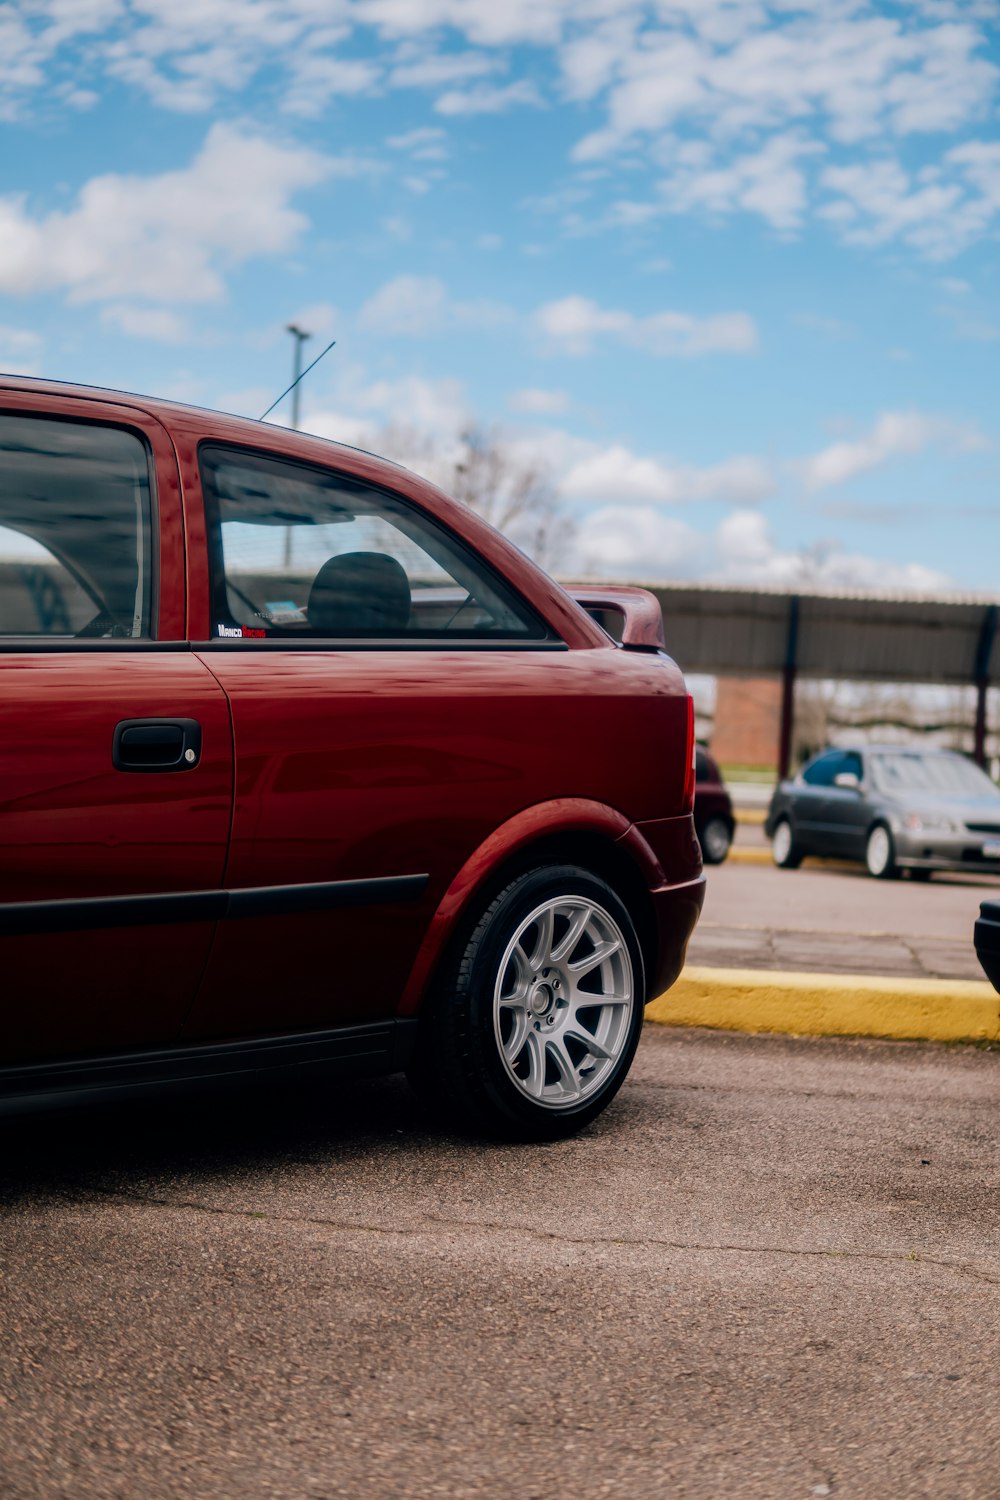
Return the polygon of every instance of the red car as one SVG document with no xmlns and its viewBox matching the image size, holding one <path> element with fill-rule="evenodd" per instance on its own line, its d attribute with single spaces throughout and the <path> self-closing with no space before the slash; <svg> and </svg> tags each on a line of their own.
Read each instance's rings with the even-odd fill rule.
<svg viewBox="0 0 1000 1500">
<path fill-rule="evenodd" d="M 285 1067 L 406 1070 L 420 1091 L 467 1125 L 541 1137 L 565 1134 L 594 1118 L 619 1088 L 638 1042 L 644 1002 L 674 982 L 704 897 L 701 861 L 693 824 L 693 712 L 680 672 L 664 652 L 658 605 L 641 591 L 600 591 L 580 598 L 625 614 L 623 642 L 616 645 L 574 600 L 475 515 L 412 474 L 368 454 L 258 423 L 111 392 L 0 378 L 0 786 L 0 944 L 5 994 L 0 1093 L 7 1103 Z"/>
<path fill-rule="evenodd" d="M 735 820 L 731 799 L 717 763 L 707 750 L 700 746 L 696 748 L 696 777 L 694 813 L 696 830 L 706 864 L 720 864 L 727 858 L 735 832 Z"/>
</svg>

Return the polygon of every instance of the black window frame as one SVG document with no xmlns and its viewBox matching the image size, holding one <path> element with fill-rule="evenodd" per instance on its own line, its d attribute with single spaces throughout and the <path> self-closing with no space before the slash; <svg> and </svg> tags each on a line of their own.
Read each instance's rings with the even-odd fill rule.
<svg viewBox="0 0 1000 1500">
<path fill-rule="evenodd" d="M 504 601 L 537 626 L 537 635 L 512 636 L 462 635 L 376 634 L 345 636 L 299 633 L 237 638 L 211 636 L 207 642 L 197 644 L 224 650 L 434 650 L 535 651 L 568 650 L 565 642 L 522 592 L 502 574 L 478 551 L 437 517 L 395 490 L 346 470 L 275 451 L 209 437 L 201 440 L 197 447 L 197 465 L 205 526 L 209 597 L 209 619 L 213 622 L 230 617 L 226 592 L 226 576 L 220 523 L 204 479 L 203 452 L 209 449 L 247 458 L 275 462 L 363 487 L 374 496 L 383 496 L 394 506 L 402 508 L 429 530 L 438 533 L 449 547 L 483 575 Z"/>
<path fill-rule="evenodd" d="M 35 409 L 19 405 L 9 406 L 0 402 L 0 420 L 10 417 L 62 424 L 66 426 L 99 428 L 127 434 L 140 444 L 146 461 L 148 508 L 148 635 L 117 637 L 0 633 L 0 652 L 90 651 L 163 649 L 185 643 L 163 642 L 159 635 L 160 583 L 160 522 L 156 462 L 156 454 L 146 432 L 129 422 L 60 412 L 47 407 Z M 46 543 L 41 543 L 84 591 L 93 599 L 90 587 L 72 561 L 57 548 Z M 2 508 L 0 504 L 0 525 L 4 525 Z"/>
</svg>

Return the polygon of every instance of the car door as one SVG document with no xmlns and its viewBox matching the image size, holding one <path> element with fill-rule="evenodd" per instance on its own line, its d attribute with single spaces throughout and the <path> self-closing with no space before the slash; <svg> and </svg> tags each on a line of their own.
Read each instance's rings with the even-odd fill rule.
<svg viewBox="0 0 1000 1500">
<path fill-rule="evenodd" d="M 608 780 L 630 776 L 633 751 L 600 710 L 588 651 L 569 651 L 478 557 L 405 499 L 343 472 L 308 466 L 264 452 L 207 445 L 200 452 L 205 511 L 197 513 L 192 485 L 190 526 L 207 526 L 211 639 L 197 648 L 230 697 L 234 729 L 236 789 L 229 881 L 235 918 L 223 924 L 186 1033 L 201 1037 L 359 1025 L 392 1016 L 433 911 L 463 863 L 507 817 L 573 788 L 573 747 L 602 732 L 609 743 Z M 609 690 L 627 687 L 628 661 Z M 182 449 L 184 480 L 197 469 Z"/>
<path fill-rule="evenodd" d="M 835 783 L 828 787 L 821 815 L 824 844 L 831 854 L 859 858 L 863 856 L 870 809 L 862 789 L 863 767 L 861 754 L 854 751 L 843 751 L 838 766 L 833 769 L 833 777 L 846 773 L 857 777 L 858 785 L 854 787 L 839 787 Z"/>
<path fill-rule="evenodd" d="M 804 767 L 793 786 L 789 807 L 789 812 L 795 837 L 802 846 L 820 855 L 830 852 L 829 794 L 835 775 L 840 767 L 841 751 L 825 751 Z"/>
<path fill-rule="evenodd" d="M 111 403 L 6 390 L 0 392 L 0 968 L 4 974 L 0 1065 L 159 1045 L 174 1039 L 197 986 L 214 932 L 212 893 L 222 885 L 231 812 L 232 758 L 228 708 L 218 684 L 184 644 L 184 555 L 176 460 L 165 429 L 140 411 Z"/>
</svg>

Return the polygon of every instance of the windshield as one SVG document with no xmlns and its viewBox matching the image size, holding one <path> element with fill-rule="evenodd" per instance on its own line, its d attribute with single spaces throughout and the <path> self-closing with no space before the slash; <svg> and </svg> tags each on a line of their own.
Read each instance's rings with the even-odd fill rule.
<svg viewBox="0 0 1000 1500">
<path fill-rule="evenodd" d="M 975 764 L 956 754 L 943 753 L 925 754 L 918 752 L 877 753 L 871 757 L 873 781 L 879 790 L 886 793 L 915 792 L 958 798 L 987 797 L 1000 798 L 1000 790 Z"/>
</svg>

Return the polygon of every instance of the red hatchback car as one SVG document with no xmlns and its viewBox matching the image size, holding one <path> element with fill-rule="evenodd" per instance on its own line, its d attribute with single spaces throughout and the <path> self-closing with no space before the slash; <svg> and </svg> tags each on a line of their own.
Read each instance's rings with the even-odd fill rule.
<svg viewBox="0 0 1000 1500">
<path fill-rule="evenodd" d="M 0 948 L 5 984 L 0 1096 L 8 1103 L 279 1068 L 405 1069 L 422 1094 L 468 1125 L 536 1137 L 565 1134 L 594 1118 L 619 1088 L 638 1042 L 644 1002 L 676 979 L 704 894 L 693 820 L 692 710 L 681 674 L 664 651 L 658 606 L 640 591 L 600 591 L 579 598 L 625 614 L 623 642 L 616 645 L 580 605 L 474 514 L 410 473 L 368 454 L 270 426 L 116 393 L 0 377 L 0 700 L 3 716 L 0 834 Z"/>
</svg>

